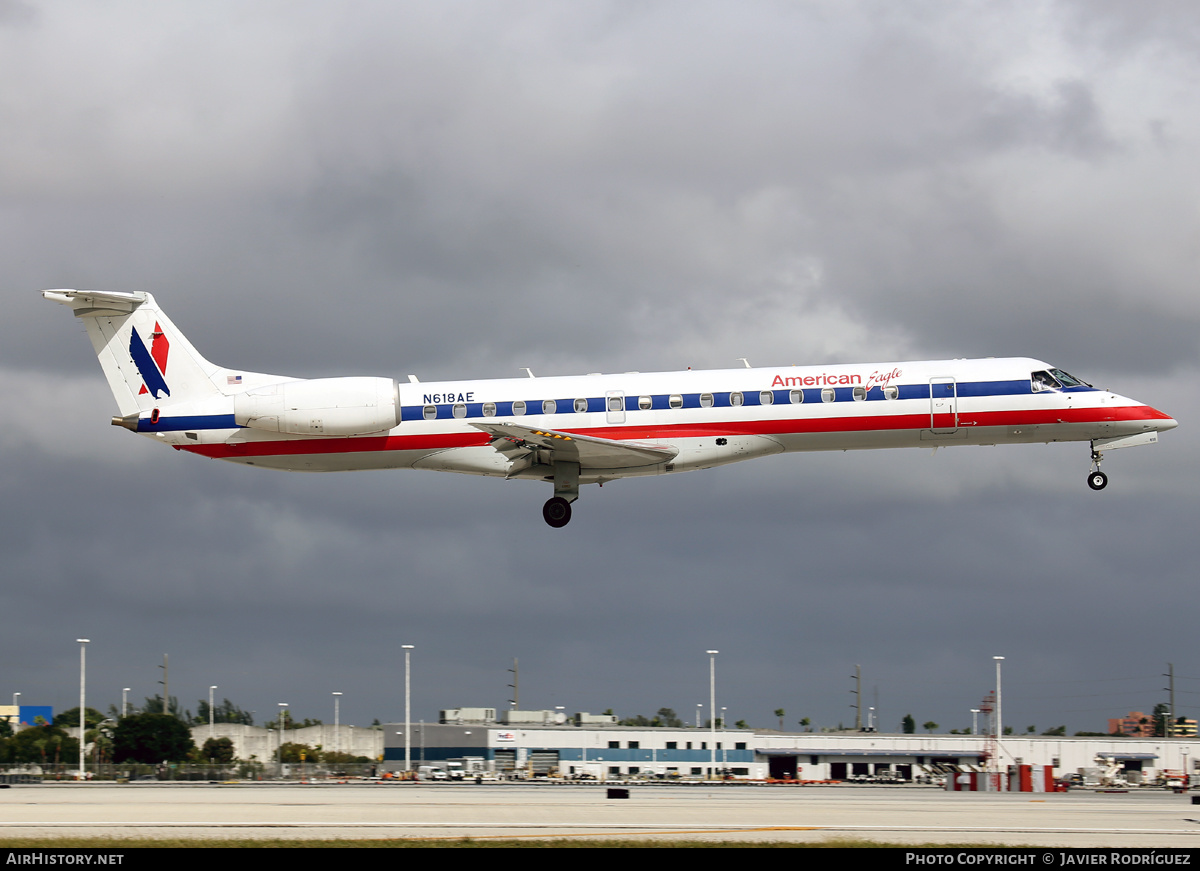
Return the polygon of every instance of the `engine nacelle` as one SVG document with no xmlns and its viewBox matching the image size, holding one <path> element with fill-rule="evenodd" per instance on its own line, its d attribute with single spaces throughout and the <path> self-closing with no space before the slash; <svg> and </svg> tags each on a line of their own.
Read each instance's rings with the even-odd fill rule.
<svg viewBox="0 0 1200 871">
<path fill-rule="evenodd" d="M 234 415 L 236 424 L 256 429 L 292 434 L 335 435 L 363 435 L 388 431 L 399 424 L 401 415 L 397 381 L 379 377 L 341 377 L 286 382 L 253 389 L 234 396 Z"/>
</svg>

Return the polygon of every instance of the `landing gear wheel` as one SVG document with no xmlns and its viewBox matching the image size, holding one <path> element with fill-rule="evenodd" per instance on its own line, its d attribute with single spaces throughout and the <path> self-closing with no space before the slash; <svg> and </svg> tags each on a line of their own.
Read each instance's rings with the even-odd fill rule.
<svg viewBox="0 0 1200 871">
<path fill-rule="evenodd" d="M 553 528 L 561 528 L 568 524 L 571 518 L 572 511 L 570 503 L 561 497 L 553 497 L 546 502 L 543 507 L 543 517 L 547 524 Z"/>
<path fill-rule="evenodd" d="M 1099 491 L 1105 488 L 1108 482 L 1107 474 L 1099 471 L 1089 472 L 1088 481 L 1088 486 L 1093 490 Z"/>
</svg>

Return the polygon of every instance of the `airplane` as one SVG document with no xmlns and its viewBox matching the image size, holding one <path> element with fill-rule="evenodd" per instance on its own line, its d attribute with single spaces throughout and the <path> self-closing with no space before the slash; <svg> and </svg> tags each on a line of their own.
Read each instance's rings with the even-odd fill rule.
<svg viewBox="0 0 1200 871">
<path fill-rule="evenodd" d="M 191 454 L 271 469 L 310 471 L 411 468 L 550 482 L 554 493 L 542 508 L 545 522 L 556 529 L 568 524 L 582 485 L 710 468 L 784 452 L 1090 441 L 1089 488 L 1102 491 L 1108 482 L 1100 467 L 1106 450 L 1156 443 L 1160 433 L 1178 426 L 1172 417 L 1140 402 L 1096 388 L 1043 361 L 1024 357 L 756 368 L 667 372 L 533 377 L 429 383 L 381 377 L 292 378 L 218 367 L 201 356 L 146 292 L 43 290 L 44 298 L 68 306 L 85 325 L 119 409 L 112 423 Z"/>
</svg>

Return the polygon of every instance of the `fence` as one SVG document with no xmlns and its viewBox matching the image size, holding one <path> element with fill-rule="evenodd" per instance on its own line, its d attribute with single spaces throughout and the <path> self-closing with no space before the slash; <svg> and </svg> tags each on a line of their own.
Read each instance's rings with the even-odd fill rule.
<svg viewBox="0 0 1200 871">
<path fill-rule="evenodd" d="M 86 766 L 84 779 L 91 781 L 126 781 L 130 782 L 177 781 L 323 781 L 353 779 L 374 776 L 378 765 L 371 763 L 327 764 L 321 763 L 286 763 L 236 762 L 225 764 L 90 764 Z M 80 780 L 78 765 L 57 764 L 0 765 L 0 783 L 70 782 Z"/>
</svg>

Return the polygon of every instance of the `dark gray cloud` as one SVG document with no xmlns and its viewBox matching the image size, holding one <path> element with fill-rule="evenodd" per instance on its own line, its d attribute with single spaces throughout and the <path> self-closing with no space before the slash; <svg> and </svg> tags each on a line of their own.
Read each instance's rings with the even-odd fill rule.
<svg viewBox="0 0 1200 871">
<path fill-rule="evenodd" d="M 71 707 L 78 635 L 95 639 L 89 666 L 98 698 L 153 694 L 163 651 L 172 654 L 172 691 L 193 705 L 208 685 L 261 714 L 288 700 L 300 716 L 328 716 L 329 691 L 344 690 L 350 719 L 398 716 L 399 643 L 417 643 L 422 716 L 459 704 L 503 705 L 512 657 L 520 657 L 523 705 L 649 713 L 666 704 L 688 718 L 706 691 L 705 648 L 721 648 L 721 692 L 732 718 L 769 726 L 776 706 L 826 725 L 850 721 L 848 676 L 859 662 L 888 729 L 906 713 L 958 727 L 991 684 L 991 655 L 1008 655 L 1013 724 L 1101 729 L 1104 717 L 1155 704 L 1166 661 L 1185 671 L 1196 399 L 1195 190 L 1194 17 L 1188 6 L 1163 5 L 1136 28 L 1117 4 L 1003 4 L 967 9 L 936 4 L 589 4 L 408 4 L 0 5 L 0 242 L 8 307 L 0 338 L 9 425 L 1 437 L 7 611 L 21 618 L 0 644 L 10 691 Z M 613 371 L 832 361 L 1031 354 L 1172 412 L 1184 424 L 1155 448 L 1112 454 L 1105 494 L 1085 490 L 1086 450 L 1077 446 L 789 456 L 677 478 L 625 481 L 585 493 L 572 526 L 555 535 L 538 519 L 539 486 L 426 473 L 287 476 L 178 456 L 107 425 L 112 405 L 82 329 L 34 291 L 50 286 L 152 290 L 201 351 L 218 363 L 292 375 L 417 373 L 422 379 Z"/>
</svg>

